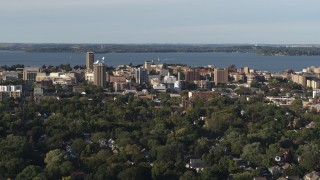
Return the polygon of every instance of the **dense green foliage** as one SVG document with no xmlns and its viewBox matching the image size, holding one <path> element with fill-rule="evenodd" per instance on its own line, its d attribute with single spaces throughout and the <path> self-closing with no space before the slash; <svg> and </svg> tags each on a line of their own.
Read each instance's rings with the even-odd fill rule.
<svg viewBox="0 0 320 180">
<path fill-rule="evenodd" d="M 281 156 L 284 149 L 290 153 L 284 161 L 293 165 L 283 173 L 300 176 L 317 168 L 320 163 L 319 155 L 320 119 L 316 112 L 310 112 L 300 111 L 302 107 L 298 101 L 289 107 L 280 107 L 266 103 L 262 97 L 253 97 L 248 100 L 244 97 L 233 99 L 228 97 L 216 96 L 208 100 L 194 99 L 192 107 L 185 110 L 177 106 L 180 100 L 176 98 L 171 98 L 166 94 L 158 94 L 157 98 L 161 100 L 160 108 L 155 108 L 157 104 L 151 100 L 139 98 L 132 95 L 118 95 L 114 97 L 103 94 L 102 90 L 93 86 L 85 86 L 87 95 L 74 94 L 67 98 L 47 98 L 36 104 L 32 98 L 26 100 L 25 121 L 21 121 L 23 114 L 22 99 L 13 99 L 0 103 L 0 179 L 4 179 L 9 177 L 19 179 L 57 179 L 63 177 L 73 177 L 80 176 L 86 179 L 211 179 L 226 179 L 231 173 L 235 179 L 247 179 L 261 174 L 261 167 L 270 167 L 276 165 L 275 156 Z M 185 167 L 190 158 L 199 158 L 206 162 L 210 167 L 200 172 Z M 245 170 L 238 165 L 234 158 L 241 158 L 248 161 L 253 170 Z M 313 128 L 299 128 L 312 121 L 319 123 Z M 300 122 L 300 127 L 287 126 L 293 122 Z"/>
</svg>

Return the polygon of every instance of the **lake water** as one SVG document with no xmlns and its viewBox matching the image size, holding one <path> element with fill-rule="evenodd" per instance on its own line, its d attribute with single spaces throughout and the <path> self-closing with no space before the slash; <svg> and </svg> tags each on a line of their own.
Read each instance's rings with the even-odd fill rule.
<svg viewBox="0 0 320 180">
<path fill-rule="evenodd" d="M 311 66 L 320 66 L 320 56 L 264 56 L 248 53 L 108 53 L 106 54 L 95 54 L 95 59 L 100 59 L 105 56 L 105 61 L 108 66 L 113 66 L 115 67 L 119 65 L 132 63 L 133 65 L 142 64 L 147 60 L 152 61 L 152 60 L 156 63 L 164 63 L 171 64 L 175 63 L 186 64 L 190 66 L 201 66 L 214 65 L 221 68 L 226 67 L 231 64 L 235 64 L 237 68 L 241 67 L 248 66 L 257 70 L 260 70 L 272 72 L 276 72 L 288 69 L 292 69 L 296 71 L 301 71 L 301 69 Z M 33 66 L 52 65 L 56 66 L 57 65 L 68 63 L 72 66 L 77 65 L 85 65 L 85 53 L 31 53 L 20 51 L 10 51 L 0 50 L 0 66 L 3 65 L 23 64 Z"/>
</svg>

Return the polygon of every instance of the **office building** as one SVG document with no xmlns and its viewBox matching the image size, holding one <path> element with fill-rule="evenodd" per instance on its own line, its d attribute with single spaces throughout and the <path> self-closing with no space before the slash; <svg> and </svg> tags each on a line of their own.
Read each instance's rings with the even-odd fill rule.
<svg viewBox="0 0 320 180">
<path fill-rule="evenodd" d="M 92 52 L 87 52 L 86 55 L 86 66 L 87 72 L 92 72 L 93 68 L 94 57 L 94 53 Z"/>
<path fill-rule="evenodd" d="M 38 67 L 25 67 L 23 71 L 23 80 L 28 81 L 36 81 L 37 72 L 38 73 L 40 72 L 40 68 Z"/>
<path fill-rule="evenodd" d="M 93 65 L 93 71 L 94 85 L 104 88 L 106 87 L 106 67 L 104 63 L 104 60 L 100 60 L 96 61 Z"/>
</svg>

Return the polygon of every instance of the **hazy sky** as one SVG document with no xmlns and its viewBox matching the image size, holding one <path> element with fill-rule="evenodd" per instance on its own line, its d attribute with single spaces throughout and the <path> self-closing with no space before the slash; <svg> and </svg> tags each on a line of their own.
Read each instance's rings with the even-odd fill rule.
<svg viewBox="0 0 320 180">
<path fill-rule="evenodd" d="M 3 0 L 0 5 L 0 42 L 60 43 L 278 43 L 285 44 L 289 43 L 320 44 L 320 0 L 314 0 Z"/>
</svg>

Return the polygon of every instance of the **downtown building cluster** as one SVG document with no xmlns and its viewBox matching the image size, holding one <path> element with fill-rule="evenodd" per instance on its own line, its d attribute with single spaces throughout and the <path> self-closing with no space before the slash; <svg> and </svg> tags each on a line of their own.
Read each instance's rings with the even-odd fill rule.
<svg viewBox="0 0 320 180">
<path fill-rule="evenodd" d="M 70 68 L 69 70 L 62 69 L 57 66 L 31 67 L 17 68 L 14 70 L 8 71 L 4 69 L 0 69 L 0 82 L 8 82 L 16 80 L 23 80 L 22 84 L 7 84 L 0 87 L 0 101 L 11 97 L 16 98 L 27 95 L 32 95 L 38 101 L 45 96 L 57 96 L 59 91 L 72 88 L 72 92 L 79 93 L 83 93 L 86 91 L 78 85 L 81 83 L 91 84 L 100 87 L 107 93 L 121 94 L 122 93 L 133 93 L 139 95 L 148 95 L 154 92 L 164 92 L 177 95 L 183 90 L 188 92 L 188 99 L 182 98 L 182 106 L 188 107 L 190 100 L 195 97 L 200 97 L 207 98 L 220 91 L 219 89 L 230 86 L 251 88 L 252 83 L 268 84 L 269 79 L 278 78 L 286 79 L 295 83 L 299 84 L 304 88 L 311 88 L 313 93 L 313 98 L 320 97 L 320 68 L 312 66 L 302 70 L 302 72 L 285 71 L 281 73 L 271 73 L 264 71 L 260 71 L 247 67 L 236 68 L 233 64 L 223 68 L 210 65 L 203 67 L 190 67 L 186 65 L 178 64 L 167 64 L 160 61 L 155 62 L 151 61 L 146 61 L 141 65 L 120 65 L 115 68 L 109 68 L 103 59 L 96 60 L 93 52 L 86 52 L 85 68 L 74 69 Z M 267 97 L 265 98 L 277 104 L 286 105 L 290 104 L 295 98 L 287 92 L 286 97 Z M 236 97 L 234 93 L 229 96 Z M 253 86 L 251 91 L 256 91 Z M 261 90 L 256 93 L 263 93 Z"/>
</svg>

